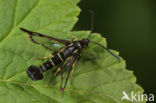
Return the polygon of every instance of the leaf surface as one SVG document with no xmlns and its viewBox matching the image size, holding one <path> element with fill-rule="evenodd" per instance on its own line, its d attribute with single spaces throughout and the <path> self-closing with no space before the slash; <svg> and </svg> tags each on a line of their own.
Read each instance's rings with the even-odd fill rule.
<svg viewBox="0 0 156 103">
<path fill-rule="evenodd" d="M 129 94 L 132 91 L 136 92 L 138 91 L 143 92 L 143 90 L 140 86 L 136 84 L 136 79 L 132 72 L 127 70 L 125 65 L 125 61 L 122 59 L 121 64 L 111 55 L 101 48 L 96 45 L 92 44 L 83 50 L 82 57 L 76 66 L 72 75 L 69 81 L 63 97 L 59 90 L 60 80 L 60 76 L 59 74 L 49 82 L 56 67 L 44 73 L 44 79 L 40 81 L 36 82 L 32 81 L 27 75 L 25 71 L 32 64 L 37 66 L 42 65 L 43 61 L 33 59 L 40 57 L 47 56 L 51 53 L 39 45 L 34 44 L 30 42 L 26 34 L 22 32 L 19 28 L 21 27 L 55 37 L 63 39 L 67 39 L 73 36 L 78 36 L 78 39 L 86 38 L 90 32 L 84 31 L 70 32 L 77 20 L 77 17 L 80 11 L 80 10 L 77 6 L 78 0 L 0 0 L 0 103 L 4 102 L 7 103 L 120 103 L 122 96 L 122 90 Z M 95 33 L 91 35 L 91 40 L 98 42 L 106 46 L 106 42 L 105 38 L 101 37 L 100 34 Z M 119 53 L 113 50 L 111 50 L 116 54 Z"/>
</svg>

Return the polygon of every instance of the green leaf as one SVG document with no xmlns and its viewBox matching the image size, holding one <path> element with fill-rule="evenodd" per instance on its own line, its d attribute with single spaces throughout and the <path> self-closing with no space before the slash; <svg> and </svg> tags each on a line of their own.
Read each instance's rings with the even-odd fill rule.
<svg viewBox="0 0 156 103">
<path fill-rule="evenodd" d="M 78 0 L 0 0 L 0 103 L 4 102 L 7 103 L 120 103 L 123 95 L 121 91 L 124 91 L 130 95 L 130 92 L 133 91 L 137 93 L 138 91 L 143 92 L 143 90 L 140 86 L 136 84 L 136 79 L 132 72 L 125 69 L 125 62 L 123 58 L 120 64 L 114 57 L 104 50 L 96 45 L 92 44 L 85 48 L 82 54 L 82 57 L 76 66 L 74 72 L 70 78 L 66 89 L 63 97 L 59 90 L 60 80 L 60 76 L 59 74 L 48 83 L 52 76 L 53 72 L 56 68 L 54 68 L 44 73 L 44 79 L 40 81 L 36 82 L 32 81 L 27 75 L 25 71 L 29 66 L 33 64 L 39 66 L 44 62 L 42 61 L 33 59 L 40 57 L 47 56 L 51 53 L 39 45 L 34 44 L 30 42 L 26 34 L 19 30 L 20 26 L 21 27 L 55 37 L 64 39 L 73 37 L 71 35 L 78 36 L 78 39 L 86 38 L 90 32 L 84 31 L 70 32 L 77 20 L 77 17 L 80 11 L 80 10 L 77 6 Z M 96 33 L 91 35 L 91 40 L 98 42 L 106 46 L 106 40 L 101 35 Z M 118 54 L 118 52 L 111 50 L 116 54 Z"/>
</svg>

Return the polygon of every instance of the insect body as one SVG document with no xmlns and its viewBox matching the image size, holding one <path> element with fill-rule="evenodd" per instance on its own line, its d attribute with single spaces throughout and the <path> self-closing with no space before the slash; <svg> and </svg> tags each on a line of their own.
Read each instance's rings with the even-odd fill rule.
<svg viewBox="0 0 156 103">
<path fill-rule="evenodd" d="M 71 71 L 72 69 L 78 61 L 79 61 L 81 52 L 83 49 L 83 48 L 87 47 L 89 43 L 93 43 L 98 45 L 103 48 L 108 52 L 118 59 L 119 63 L 120 62 L 120 58 L 114 54 L 102 45 L 96 42 L 88 40 L 91 34 L 91 32 L 88 37 L 88 38 L 76 41 L 72 41 L 59 39 L 49 36 L 45 35 L 35 32 L 30 31 L 23 28 L 20 29 L 25 32 L 29 35 L 30 40 L 34 43 L 42 45 L 45 48 L 51 50 L 51 48 L 50 48 L 43 42 L 38 41 L 35 37 L 47 39 L 45 40 L 50 42 L 53 41 L 54 41 L 58 43 L 63 44 L 64 46 L 60 48 L 50 55 L 48 60 L 40 66 L 39 67 L 32 65 L 27 69 L 27 73 L 29 77 L 33 80 L 38 81 L 36 80 L 41 80 L 43 77 L 43 72 L 44 72 L 62 63 L 63 63 L 56 71 L 55 75 L 59 72 L 61 72 L 61 81 L 60 88 L 63 92 L 65 88 Z M 91 26 L 91 30 L 92 32 L 93 25 Z"/>
</svg>

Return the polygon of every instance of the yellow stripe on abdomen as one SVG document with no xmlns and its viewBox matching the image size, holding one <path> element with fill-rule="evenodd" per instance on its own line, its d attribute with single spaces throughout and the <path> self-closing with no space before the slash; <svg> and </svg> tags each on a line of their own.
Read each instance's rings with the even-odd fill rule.
<svg viewBox="0 0 156 103">
<path fill-rule="evenodd" d="M 57 54 L 62 62 L 64 61 L 60 54 L 58 52 Z"/>
</svg>

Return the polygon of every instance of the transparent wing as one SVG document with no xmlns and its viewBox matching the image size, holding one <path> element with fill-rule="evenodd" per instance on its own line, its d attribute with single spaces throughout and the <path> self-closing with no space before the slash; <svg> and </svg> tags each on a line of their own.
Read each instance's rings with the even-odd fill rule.
<svg viewBox="0 0 156 103">
<path fill-rule="evenodd" d="M 43 47 L 52 51 L 54 51 L 64 46 L 64 44 L 56 42 L 57 41 L 49 40 L 46 38 L 41 37 L 37 36 L 32 36 L 31 39 L 29 35 L 30 40 L 32 41 L 33 39 L 34 43 L 42 45 Z"/>
<path fill-rule="evenodd" d="M 65 45 L 71 44 L 70 43 L 70 41 L 66 40 L 59 39 L 49 36 L 35 32 L 30 31 L 23 28 L 21 28 L 21 30 L 27 33 L 29 37 L 29 38 L 33 43 L 42 45 L 44 48 L 55 51 L 57 49 Z"/>
</svg>

